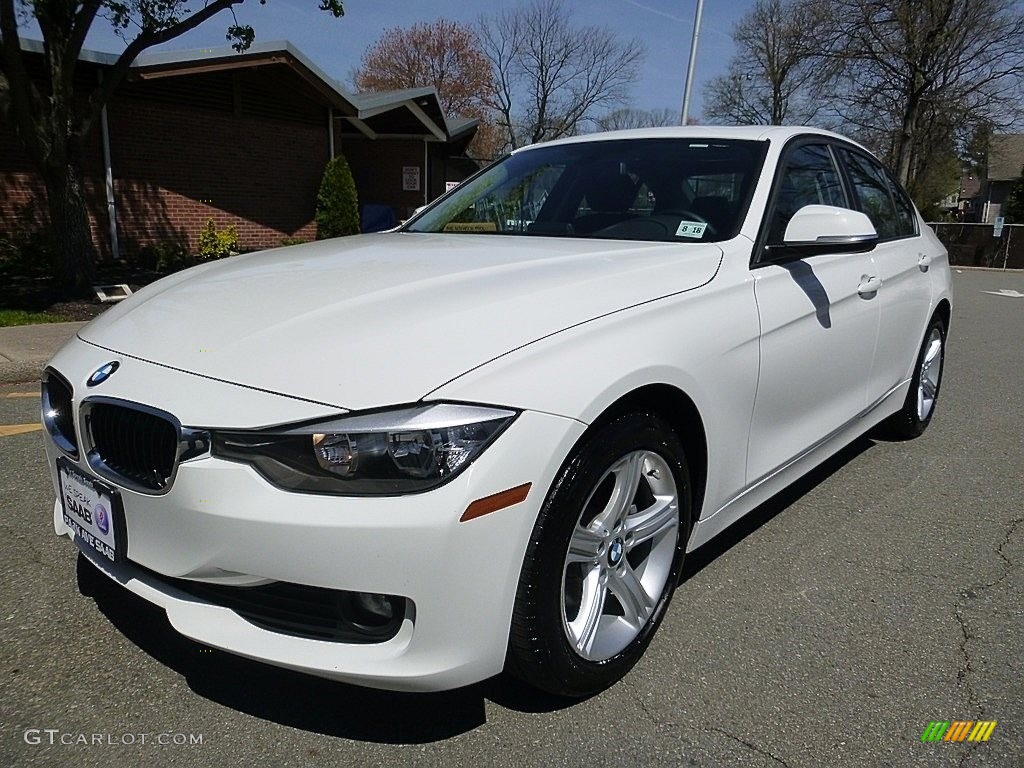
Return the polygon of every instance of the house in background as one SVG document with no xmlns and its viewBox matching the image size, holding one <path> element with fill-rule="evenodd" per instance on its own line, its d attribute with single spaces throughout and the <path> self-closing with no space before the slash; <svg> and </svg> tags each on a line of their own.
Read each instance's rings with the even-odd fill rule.
<svg viewBox="0 0 1024 768">
<path fill-rule="evenodd" d="M 1013 186 L 1024 173 L 1024 134 L 1004 134 L 991 136 L 987 164 L 987 175 L 981 188 L 976 207 L 980 212 L 979 220 L 983 223 L 994 223 L 996 218 L 1002 215 L 1001 211 Z"/>
<path fill-rule="evenodd" d="M 939 202 L 938 207 L 960 221 L 973 221 L 977 219 L 975 212 L 982 184 L 982 180 L 968 169 L 964 169 L 959 180 L 959 189 Z"/>
<path fill-rule="evenodd" d="M 400 219 L 445 191 L 447 181 L 460 181 L 478 169 L 464 152 L 476 129 L 476 121 L 445 116 L 433 87 L 374 94 L 351 94 L 327 76 L 288 42 L 258 43 L 241 55 L 228 48 L 150 53 L 140 56 L 108 105 L 103 120 L 91 136 L 81 167 L 95 244 L 102 256 L 129 254 L 148 244 L 173 241 L 196 247 L 196 236 L 209 218 L 219 227 L 236 226 L 244 249 L 278 246 L 284 238 L 313 239 L 315 202 L 325 163 L 336 153 L 343 153 L 352 169 L 361 206 L 369 206 L 379 220 Z M 45 219 L 45 190 L 10 126 L 0 123 L 0 234 Z M 118 57 L 111 54 L 83 50 L 77 72 L 81 91 L 89 90 Z M 25 40 L 28 63 L 41 81 L 43 74 L 42 44 Z"/>
</svg>

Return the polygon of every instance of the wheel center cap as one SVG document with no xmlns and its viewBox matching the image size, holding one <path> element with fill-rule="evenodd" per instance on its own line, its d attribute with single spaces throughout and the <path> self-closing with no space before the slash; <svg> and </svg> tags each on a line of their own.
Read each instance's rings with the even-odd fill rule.
<svg viewBox="0 0 1024 768">
<path fill-rule="evenodd" d="M 608 552 L 608 559 L 609 565 L 614 566 L 618 565 L 622 558 L 624 550 L 624 544 L 622 538 L 616 538 L 609 547 Z"/>
</svg>

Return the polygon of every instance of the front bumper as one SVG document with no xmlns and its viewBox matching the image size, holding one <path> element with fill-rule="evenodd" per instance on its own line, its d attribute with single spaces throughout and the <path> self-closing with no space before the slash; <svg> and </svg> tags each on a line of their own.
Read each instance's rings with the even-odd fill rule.
<svg viewBox="0 0 1024 768">
<path fill-rule="evenodd" d="M 290 493 L 271 486 L 250 467 L 208 456 L 181 464 L 171 490 L 157 497 L 119 487 L 125 514 L 129 562 L 116 566 L 88 552 L 99 569 L 128 589 L 165 610 L 171 624 L 183 634 L 214 647 L 287 668 L 363 685 L 400 690 L 439 690 L 471 683 L 498 673 L 503 667 L 513 604 L 523 556 L 541 504 L 564 456 L 586 427 L 571 419 L 525 411 L 467 470 L 446 485 L 426 493 L 388 498 L 351 498 Z M 117 374 L 102 386 L 103 395 L 128 399 L 171 412 L 186 425 L 243 428 L 325 415 L 339 410 L 211 380 L 117 355 L 76 339 L 59 353 L 51 365 L 72 383 L 76 413 L 89 373 L 114 358 L 122 364 Z M 234 585 L 256 585 L 279 581 L 331 589 L 405 596 L 414 606 L 393 638 L 384 642 L 353 644 L 304 638 L 259 628 L 229 609 L 194 597 L 162 580 L 160 576 Z M 527 499 L 519 504 L 461 524 L 458 519 L 472 501 L 526 483 L 533 483 Z M 56 490 L 56 460 L 61 451 L 49 437 L 46 448 Z M 57 502 L 54 508 L 55 532 L 70 536 Z M 223 420 L 215 420 L 216 403 L 226 403 Z M 78 469 L 91 474 L 85 461 L 77 461 Z"/>
</svg>

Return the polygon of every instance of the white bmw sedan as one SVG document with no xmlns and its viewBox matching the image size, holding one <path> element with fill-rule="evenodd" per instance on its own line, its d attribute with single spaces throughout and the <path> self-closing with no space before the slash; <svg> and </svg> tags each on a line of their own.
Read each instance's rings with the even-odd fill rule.
<svg viewBox="0 0 1024 768">
<path fill-rule="evenodd" d="M 447 690 L 508 670 L 539 688 L 570 697 L 593 693 L 619 680 L 643 654 L 667 611 L 685 556 L 859 435 L 876 428 L 905 439 L 922 433 L 935 410 L 952 305 L 946 252 L 897 182 L 869 152 L 840 136 L 812 129 L 687 127 L 590 135 L 521 149 L 460 185 L 396 231 L 272 250 L 201 265 L 151 285 L 89 324 L 53 358 L 41 385 L 56 533 L 69 536 L 96 570 L 161 608 L 178 631 L 210 646 L 275 665 L 368 686 L 405 690 Z"/>
</svg>

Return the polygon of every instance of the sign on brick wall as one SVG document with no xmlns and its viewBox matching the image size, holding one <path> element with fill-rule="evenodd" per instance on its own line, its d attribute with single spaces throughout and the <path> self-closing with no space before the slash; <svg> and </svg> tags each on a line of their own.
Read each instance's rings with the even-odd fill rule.
<svg viewBox="0 0 1024 768">
<path fill-rule="evenodd" d="M 403 186 L 403 191 L 420 191 L 420 166 L 403 166 L 402 172 Z"/>
</svg>

